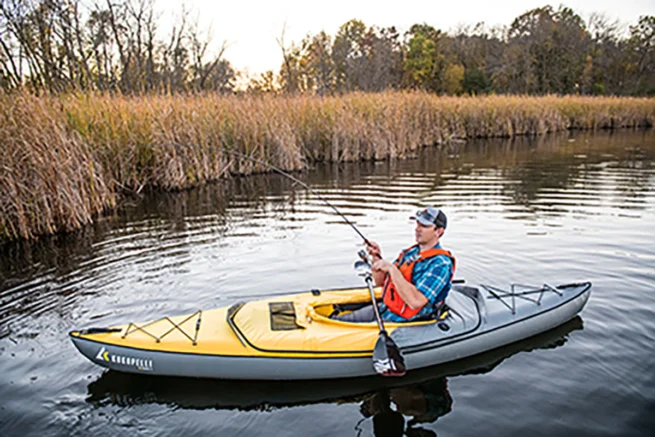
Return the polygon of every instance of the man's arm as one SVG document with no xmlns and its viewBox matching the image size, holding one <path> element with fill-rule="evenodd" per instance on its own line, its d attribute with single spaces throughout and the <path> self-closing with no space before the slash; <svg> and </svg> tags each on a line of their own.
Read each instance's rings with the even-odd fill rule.
<svg viewBox="0 0 655 437">
<path fill-rule="evenodd" d="M 403 301 L 412 309 L 418 309 L 423 307 L 428 301 L 428 300 L 412 283 L 406 280 L 398 268 L 390 262 L 383 260 L 378 260 L 373 265 L 373 271 L 376 272 L 384 277 L 388 273 L 395 286 Z"/>
<path fill-rule="evenodd" d="M 415 286 L 420 293 L 423 294 L 430 303 L 434 304 L 446 297 L 441 293 L 451 280 L 452 272 L 452 265 L 451 260 L 443 256 L 437 256 L 429 261 L 429 266 L 416 279 Z"/>
<path fill-rule="evenodd" d="M 380 270 L 376 270 L 372 268 L 371 270 L 373 279 L 376 286 L 380 286 L 384 285 L 385 280 L 387 276 L 388 275 L 384 272 Z M 373 258 L 374 260 L 374 264 L 379 261 L 381 261 L 381 258 Z"/>
</svg>

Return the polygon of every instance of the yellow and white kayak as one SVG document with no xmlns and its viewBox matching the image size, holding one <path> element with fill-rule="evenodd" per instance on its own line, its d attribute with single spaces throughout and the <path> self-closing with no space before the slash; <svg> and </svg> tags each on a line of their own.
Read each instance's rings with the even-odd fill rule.
<svg viewBox="0 0 655 437">
<path fill-rule="evenodd" d="M 238 303 L 231 306 L 181 316 L 167 317 L 146 323 L 133 323 L 107 328 L 92 328 L 70 332 L 70 338 L 81 353 L 95 364 L 118 371 L 147 374 L 211 378 L 271 380 L 323 379 L 368 376 L 375 374 L 371 359 L 379 331 L 377 323 L 348 323 L 328 318 L 338 307 L 371 301 L 368 288 L 319 291 L 315 290 L 262 300 Z M 513 287 L 506 291 L 487 286 L 475 287 L 454 285 L 446 301 L 448 309 L 443 318 L 409 323 L 385 323 L 385 328 L 402 352 L 408 371 L 475 355 L 532 336 L 560 325 L 579 313 L 589 298 L 591 284 L 586 282 L 552 287 Z"/>
</svg>

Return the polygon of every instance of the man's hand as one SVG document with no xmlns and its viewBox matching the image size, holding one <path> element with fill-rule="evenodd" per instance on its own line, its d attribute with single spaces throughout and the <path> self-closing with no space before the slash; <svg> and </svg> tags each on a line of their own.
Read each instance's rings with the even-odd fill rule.
<svg viewBox="0 0 655 437">
<path fill-rule="evenodd" d="M 380 259 L 380 260 L 374 262 L 372 266 L 372 270 L 387 273 L 391 273 L 391 272 L 395 267 L 391 262 L 384 260 Z"/>
<path fill-rule="evenodd" d="M 382 258 L 380 246 L 376 243 L 371 241 L 368 241 L 367 248 L 366 246 L 367 251 L 374 261 L 378 260 Z"/>
</svg>

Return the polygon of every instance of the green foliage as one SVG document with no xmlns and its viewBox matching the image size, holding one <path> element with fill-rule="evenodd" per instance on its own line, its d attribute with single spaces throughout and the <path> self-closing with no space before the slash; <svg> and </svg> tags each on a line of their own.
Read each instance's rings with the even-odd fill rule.
<svg viewBox="0 0 655 437">
<path fill-rule="evenodd" d="M 433 41 L 420 34 L 412 37 L 408 44 L 408 48 L 405 60 L 405 72 L 408 78 L 408 86 L 415 87 L 426 89 L 433 73 L 436 54 L 436 45 Z"/>
<path fill-rule="evenodd" d="M 462 84 L 463 90 L 470 95 L 477 95 L 489 93 L 491 86 L 491 82 L 487 75 L 482 71 L 475 68 L 471 69 L 467 69 L 464 73 Z"/>
<path fill-rule="evenodd" d="M 605 88 L 603 84 L 604 83 L 597 82 L 593 84 L 592 90 L 592 94 L 597 96 L 604 95 L 605 93 Z"/>
<path fill-rule="evenodd" d="M 362 54 L 364 36 L 366 32 L 366 26 L 362 21 L 353 19 L 341 26 L 335 37 L 332 49 L 332 56 L 335 67 L 335 71 L 336 87 L 341 90 L 355 90 L 356 77 L 357 73 L 357 59 L 361 58 Z"/>
<path fill-rule="evenodd" d="M 445 57 L 439 50 L 439 41 L 441 37 L 441 32 L 426 24 L 413 25 L 408 33 L 410 37 L 407 46 L 404 64 L 405 84 L 411 88 L 416 88 L 429 91 L 438 92 L 443 91 L 443 86 L 442 79 L 445 72 L 446 64 Z"/>
<path fill-rule="evenodd" d="M 634 85 L 633 94 L 646 94 L 655 87 L 655 16 L 641 16 L 636 26 L 630 26 L 630 37 L 628 43 L 630 49 L 630 70 Z"/>
<path fill-rule="evenodd" d="M 463 90 L 463 83 L 465 75 L 465 70 L 463 66 L 459 64 L 450 64 L 446 69 L 444 78 L 445 92 L 450 95 L 460 95 Z"/>
</svg>

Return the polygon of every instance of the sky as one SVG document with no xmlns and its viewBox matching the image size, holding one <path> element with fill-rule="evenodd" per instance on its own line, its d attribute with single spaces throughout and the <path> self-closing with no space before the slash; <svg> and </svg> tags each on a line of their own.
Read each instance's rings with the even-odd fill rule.
<svg viewBox="0 0 655 437">
<path fill-rule="evenodd" d="M 262 1 L 258 0 L 184 0 L 185 7 L 192 10 L 189 18 L 198 20 L 199 27 L 211 34 L 213 53 L 217 53 L 222 43 L 226 41 L 227 47 L 224 56 L 236 69 L 253 77 L 270 69 L 277 73 L 282 62 L 282 54 L 277 42 L 284 29 L 284 41 L 287 46 L 292 42 L 299 42 L 308 34 L 314 35 L 323 30 L 333 37 L 341 25 L 352 19 L 358 19 L 368 26 L 375 25 L 381 27 L 395 26 L 401 33 L 407 31 L 412 24 L 425 23 L 443 31 L 455 30 L 459 25 L 473 25 L 482 21 L 489 27 L 500 25 L 510 25 L 513 19 L 531 9 L 551 4 L 555 9 L 562 3 L 583 17 L 586 21 L 591 13 L 602 13 L 612 21 L 617 20 L 624 25 L 637 24 L 640 15 L 655 15 L 655 0 L 569 0 L 554 2 L 526 0 L 412 0 L 394 1 L 372 0 L 327 0 L 323 1 L 291 0 Z M 167 28 L 181 9 L 181 0 L 155 0 L 156 7 L 160 12 L 160 38 L 167 34 Z"/>
</svg>

